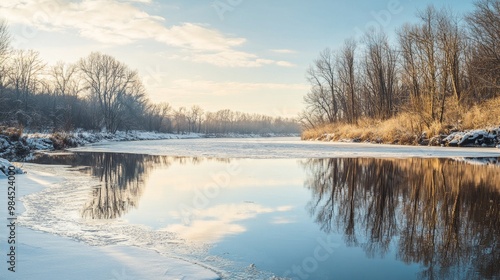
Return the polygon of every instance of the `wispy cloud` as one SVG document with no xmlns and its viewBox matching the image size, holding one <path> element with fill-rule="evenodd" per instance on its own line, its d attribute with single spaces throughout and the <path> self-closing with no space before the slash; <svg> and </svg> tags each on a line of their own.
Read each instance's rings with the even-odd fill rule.
<svg viewBox="0 0 500 280">
<path fill-rule="evenodd" d="M 286 54 L 293 54 L 297 53 L 297 51 L 288 49 L 272 49 L 274 50 L 270 50 L 275 53 Z"/>
<path fill-rule="evenodd" d="M 207 63 L 222 67 L 258 67 L 266 65 L 276 65 L 286 67 L 293 66 L 289 62 L 264 59 L 255 54 L 236 50 L 246 42 L 245 38 L 230 36 L 210 27 L 194 23 L 184 23 L 168 26 L 165 18 L 160 16 L 152 15 L 138 8 L 135 4 L 150 4 L 152 0 L 83 0 L 79 1 L 57 0 L 11 0 L 0 3 L 0 15 L 9 21 L 7 22 L 28 25 L 40 30 L 55 32 L 78 32 L 82 37 L 106 44 L 128 44 L 142 40 L 154 40 L 183 50 L 189 53 L 181 58 L 200 63 Z"/>
<path fill-rule="evenodd" d="M 181 94 L 190 93 L 195 93 L 215 95 L 226 95 L 251 91 L 266 90 L 302 90 L 304 91 L 308 89 L 308 85 L 304 84 L 293 84 L 271 83 L 255 83 L 233 82 L 219 82 L 204 80 L 178 79 L 171 82 L 171 87 L 167 90 L 173 94 L 177 92 Z"/>
<path fill-rule="evenodd" d="M 227 49 L 213 52 L 202 51 L 191 51 L 178 55 L 166 56 L 170 59 L 176 59 L 189 61 L 210 63 L 211 64 L 222 67 L 244 67 L 248 68 L 255 67 L 261 67 L 267 65 L 275 65 L 283 67 L 295 67 L 295 65 L 289 62 L 262 58 L 254 54 L 246 52 L 234 50 L 235 49 Z"/>
</svg>

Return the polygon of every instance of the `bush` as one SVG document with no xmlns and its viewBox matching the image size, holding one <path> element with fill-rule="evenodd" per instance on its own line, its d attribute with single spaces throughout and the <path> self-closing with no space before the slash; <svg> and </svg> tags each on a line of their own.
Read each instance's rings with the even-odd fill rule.
<svg viewBox="0 0 500 280">
<path fill-rule="evenodd" d="M 0 126 L 0 135 L 2 135 L 7 136 L 10 141 L 18 141 L 20 140 L 22 136 L 23 130 L 22 128 L 8 127 Z"/>
<path fill-rule="evenodd" d="M 54 132 L 50 138 L 50 139 L 53 143 L 53 145 L 55 150 L 62 150 L 68 147 L 72 147 L 73 146 L 73 142 L 71 138 L 68 134 L 56 132 L 55 134 Z"/>
</svg>

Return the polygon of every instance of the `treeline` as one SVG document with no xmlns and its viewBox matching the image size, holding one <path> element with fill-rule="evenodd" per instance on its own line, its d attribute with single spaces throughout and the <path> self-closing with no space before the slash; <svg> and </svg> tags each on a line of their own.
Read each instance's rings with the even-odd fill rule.
<svg viewBox="0 0 500 280">
<path fill-rule="evenodd" d="M 75 129 L 115 132 L 119 130 L 140 130 L 182 133 L 198 132 L 211 134 L 236 133 L 253 133 L 257 134 L 278 133 L 300 133 L 299 123 L 293 119 L 243 113 L 226 110 L 215 112 L 205 112 L 199 105 L 188 109 L 183 107 L 175 109 L 167 103 L 155 104 L 148 99 L 145 88 L 138 73 L 113 57 L 99 52 L 95 52 L 73 64 L 61 62 L 51 66 L 44 62 L 37 51 L 11 49 L 8 28 L 6 22 L 0 22 L 0 126 L 19 127 L 37 131 L 71 131 Z"/>
<path fill-rule="evenodd" d="M 475 10 L 464 16 L 458 16 L 448 9 L 436 9 L 433 5 L 417 13 L 418 22 L 406 24 L 396 30 L 395 43 L 391 43 L 387 35 L 370 29 L 359 41 L 349 38 L 339 50 L 324 49 L 306 73 L 312 88 L 304 98 L 307 107 L 299 116 L 304 127 L 313 129 L 330 123 L 345 123 L 356 124 L 362 117 L 382 120 L 390 118 L 404 112 L 414 116 L 415 120 L 428 127 L 433 124 L 441 124 L 459 121 L 463 113 L 474 105 L 499 96 L 500 90 L 500 0 L 480 0 L 475 3 Z"/>
</svg>

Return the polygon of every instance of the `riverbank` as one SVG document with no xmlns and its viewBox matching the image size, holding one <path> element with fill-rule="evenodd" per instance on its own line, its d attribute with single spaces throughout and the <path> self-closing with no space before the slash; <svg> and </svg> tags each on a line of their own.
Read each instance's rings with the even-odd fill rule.
<svg viewBox="0 0 500 280">
<path fill-rule="evenodd" d="M 362 142 L 380 144 L 391 144 L 408 145 L 431 146 L 454 147 L 495 147 L 500 148 L 500 128 L 489 129 L 462 131 L 455 131 L 448 134 L 440 134 L 429 138 L 425 132 L 420 135 L 416 135 L 408 132 L 399 132 L 389 138 L 385 137 L 376 133 L 366 132 L 360 132 L 356 133 L 356 128 L 346 133 L 329 133 L 325 132 L 319 135 L 315 135 L 301 136 L 302 140 L 345 142 L 357 143 Z"/>
<path fill-rule="evenodd" d="M 301 136 L 301 140 L 308 140 L 334 142 L 347 142 L 356 143 L 363 142 L 367 143 L 424 146 L 463 147 L 495 147 L 500 148 L 500 126 L 490 126 L 484 129 L 462 129 L 452 126 L 444 126 L 438 125 L 425 130 L 416 127 L 416 124 L 412 122 L 411 116 L 400 116 L 385 121 L 365 120 L 359 121 L 358 124 L 328 124 L 312 129 L 305 130 Z"/>
</svg>

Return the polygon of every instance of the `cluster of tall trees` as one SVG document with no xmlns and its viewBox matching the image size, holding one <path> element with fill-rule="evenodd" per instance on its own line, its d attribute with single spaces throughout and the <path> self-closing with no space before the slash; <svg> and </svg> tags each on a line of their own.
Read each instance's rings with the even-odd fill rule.
<svg viewBox="0 0 500 280">
<path fill-rule="evenodd" d="M 0 22 L 0 126 L 11 126 L 27 128 L 34 130 L 70 131 L 78 128 L 89 130 L 114 132 L 118 130 L 146 130 L 150 131 L 184 133 L 192 132 L 215 133 L 298 133 L 300 129 L 298 122 L 293 119 L 241 113 L 228 110 L 222 110 L 214 113 L 205 111 L 197 105 L 189 109 L 183 107 L 175 109 L 167 103 L 156 104 L 147 98 L 146 91 L 139 74 L 110 55 L 95 52 L 73 64 L 61 62 L 48 66 L 41 58 L 39 52 L 32 50 L 16 50 L 11 48 L 8 27 L 5 22 Z"/>
<path fill-rule="evenodd" d="M 175 110 L 167 103 L 159 103 L 151 106 L 146 119 L 146 126 L 147 130 L 152 131 L 181 133 L 190 132 L 209 134 L 226 134 L 230 133 L 245 134 L 270 134 L 274 133 L 281 134 L 300 133 L 300 125 L 298 121 L 292 118 L 274 117 L 258 114 L 251 114 L 225 109 L 214 112 L 205 112 L 200 106 L 194 105 L 189 109 L 185 107 L 181 107 Z"/>
<path fill-rule="evenodd" d="M 406 24 L 397 30 L 393 41 L 385 33 L 370 30 L 358 41 L 349 38 L 339 50 L 325 49 L 309 68 L 306 75 L 312 87 L 304 98 L 307 107 L 301 114 L 301 123 L 310 129 L 324 124 L 339 122 L 356 123 L 362 117 L 381 119 L 387 119 L 403 111 L 414 113 L 423 123 L 445 122 L 450 107 L 465 109 L 472 105 L 498 96 L 500 91 L 500 0 L 478 0 L 475 4 L 475 10 L 468 15 L 458 16 L 448 9 L 437 10 L 433 5 L 417 13 L 418 22 Z"/>
</svg>

